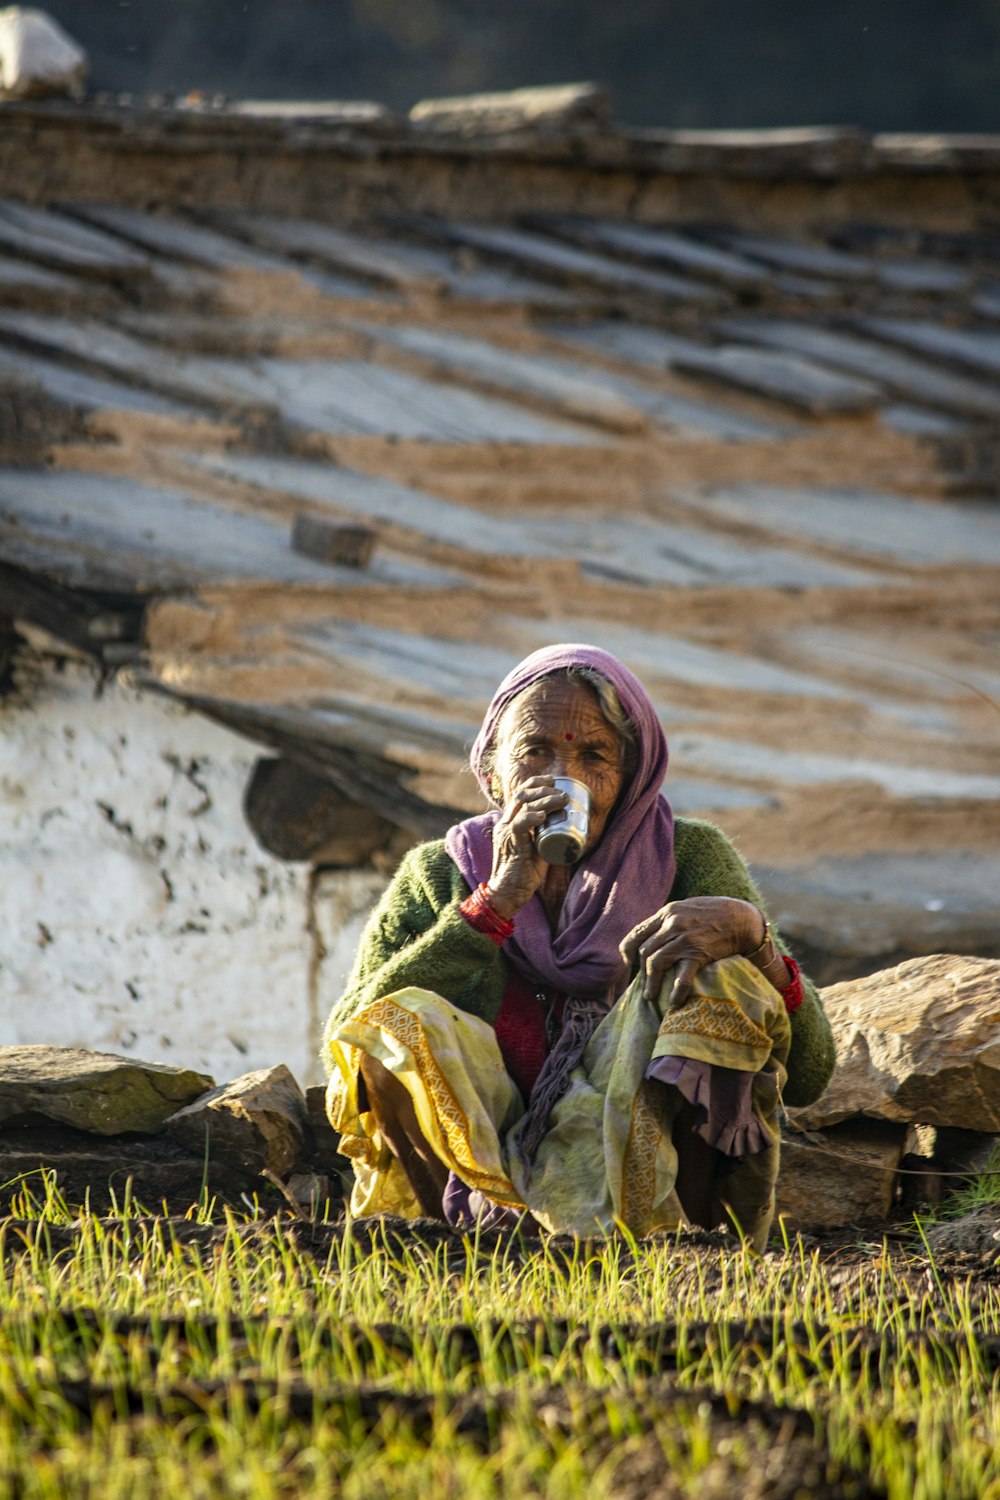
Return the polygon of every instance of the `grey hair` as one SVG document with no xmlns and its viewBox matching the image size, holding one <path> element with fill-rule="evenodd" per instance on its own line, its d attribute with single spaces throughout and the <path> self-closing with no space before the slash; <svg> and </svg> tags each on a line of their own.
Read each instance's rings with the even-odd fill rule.
<svg viewBox="0 0 1000 1500">
<path fill-rule="evenodd" d="M 614 732 L 621 752 L 623 772 L 627 783 L 634 774 L 638 763 L 639 748 L 634 725 L 622 705 L 614 685 L 594 668 L 580 665 L 557 669 L 543 677 L 560 678 L 587 686 L 594 694 L 604 717 Z M 496 745 L 495 739 L 483 755 L 480 764 L 481 774 L 488 778 L 495 771 Z M 518 700 L 520 693 L 507 704 L 506 713 Z"/>
</svg>

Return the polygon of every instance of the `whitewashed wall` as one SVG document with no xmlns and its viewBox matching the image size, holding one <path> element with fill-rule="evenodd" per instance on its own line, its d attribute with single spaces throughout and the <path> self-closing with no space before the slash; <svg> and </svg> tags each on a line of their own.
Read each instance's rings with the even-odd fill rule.
<svg viewBox="0 0 1000 1500">
<path fill-rule="evenodd" d="M 38 657 L 21 659 L 17 692 L 0 703 L 0 1044 L 72 1044 L 203 1069 L 221 1082 L 246 1071 L 284 1061 L 303 1085 L 321 1080 L 318 1050 L 322 1022 L 346 972 L 365 916 L 386 882 L 369 872 L 333 872 L 314 878 L 307 866 L 279 862 L 257 846 L 241 812 L 242 793 L 259 747 L 166 700 L 111 683 L 100 696 L 90 667 Z"/>
</svg>

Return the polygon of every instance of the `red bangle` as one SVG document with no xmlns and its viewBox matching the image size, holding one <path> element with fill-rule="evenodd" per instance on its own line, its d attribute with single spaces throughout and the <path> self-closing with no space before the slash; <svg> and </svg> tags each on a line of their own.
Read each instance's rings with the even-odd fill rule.
<svg viewBox="0 0 1000 1500">
<path fill-rule="evenodd" d="M 490 903 L 488 890 L 485 883 L 481 883 L 458 907 L 468 923 L 476 930 L 489 937 L 499 945 L 512 935 L 514 928 L 514 921 L 503 917 L 494 910 Z"/>
<path fill-rule="evenodd" d="M 802 1004 L 804 996 L 800 967 L 794 959 L 782 956 L 791 977 L 788 985 L 782 993 L 787 1014 L 793 1014 Z"/>
</svg>

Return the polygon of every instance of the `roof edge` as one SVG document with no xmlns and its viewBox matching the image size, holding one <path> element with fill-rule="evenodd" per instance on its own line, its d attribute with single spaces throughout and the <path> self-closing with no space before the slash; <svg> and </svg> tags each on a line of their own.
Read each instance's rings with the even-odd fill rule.
<svg viewBox="0 0 1000 1500">
<path fill-rule="evenodd" d="M 200 98 L 168 103 L 97 99 L 78 104 L 65 100 L 0 102 L 0 119 L 8 136 L 30 136 L 41 146 L 47 134 L 70 127 L 111 145 L 133 143 L 187 154 L 213 151 L 237 144 L 316 152 L 393 154 L 528 159 L 549 165 L 569 162 L 576 168 L 764 179 L 846 179 L 890 172 L 895 175 L 938 173 L 1000 173 L 1000 134 L 938 134 L 872 133 L 847 125 L 715 130 L 631 129 L 611 122 L 601 93 L 588 86 L 567 86 L 560 90 L 519 90 L 507 95 L 473 96 L 466 100 L 422 101 L 405 118 L 372 101 L 207 101 Z M 543 93 L 551 97 L 551 109 L 537 99 Z"/>
</svg>

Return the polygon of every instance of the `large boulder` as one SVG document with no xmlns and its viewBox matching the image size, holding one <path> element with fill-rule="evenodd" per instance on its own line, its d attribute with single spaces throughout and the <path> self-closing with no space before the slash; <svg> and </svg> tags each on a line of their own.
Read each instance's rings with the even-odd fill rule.
<svg viewBox="0 0 1000 1500">
<path fill-rule="evenodd" d="M 12 6 L 0 10 L 0 98 L 22 98 L 31 96 L 66 95 L 79 99 L 83 97 L 87 63 L 86 54 L 49 15 L 37 9 Z"/>
<path fill-rule="evenodd" d="M 790 1230 L 832 1228 L 886 1221 L 893 1207 L 897 1173 L 909 1134 L 904 1126 L 860 1121 L 845 1124 L 828 1131 L 803 1133 L 792 1128 L 783 1133 L 780 1170 L 776 1190 L 776 1220 L 783 1219 Z"/>
<path fill-rule="evenodd" d="M 339 1152 L 340 1137 L 330 1124 L 325 1108 L 326 1090 L 325 1085 L 314 1085 L 306 1088 L 305 1095 L 307 1114 L 311 1130 L 311 1146 L 310 1157 L 313 1168 L 318 1172 L 337 1178 L 342 1177 L 353 1178 L 349 1159 Z"/>
<path fill-rule="evenodd" d="M 170 1135 L 188 1150 L 200 1155 L 207 1150 L 209 1162 L 259 1174 L 267 1171 L 285 1180 L 303 1155 L 309 1131 L 305 1098 L 292 1074 L 283 1064 L 250 1073 L 217 1088 L 174 1114 L 166 1124 Z"/>
<path fill-rule="evenodd" d="M 214 1079 L 192 1070 L 146 1062 L 80 1048 L 37 1045 L 0 1047 L 0 1127 L 27 1121 L 48 1120 L 100 1136 L 158 1133 L 172 1114 L 214 1086 Z"/>
<path fill-rule="evenodd" d="M 45 1199 L 44 1173 L 50 1175 L 61 1198 L 73 1209 L 86 1203 L 94 1213 L 121 1212 L 127 1199 L 154 1214 L 166 1202 L 169 1212 L 182 1214 L 199 1201 L 203 1190 L 218 1203 L 242 1207 L 240 1192 L 254 1185 L 251 1173 L 238 1177 L 224 1168 L 205 1175 L 203 1157 L 194 1157 L 163 1135 L 125 1138 L 84 1137 L 51 1125 L 11 1128 L 0 1137 L 0 1215 L 24 1211 L 25 1195 Z"/>
<path fill-rule="evenodd" d="M 945 1219 L 926 1229 L 927 1241 L 933 1254 L 938 1255 L 943 1253 L 965 1255 L 994 1260 L 1000 1252 L 1000 1204 L 992 1201 L 953 1219 Z"/>
<path fill-rule="evenodd" d="M 954 1127 L 989 1133 L 1000 1133 L 1000 960 L 931 954 L 863 978 L 834 985 L 821 992 L 837 1045 L 837 1063 L 831 1082 L 817 1103 L 789 1112 L 794 1122 L 811 1129 L 832 1126 L 857 1115 L 890 1121 Z"/>
<path fill-rule="evenodd" d="M 423 100 L 411 107 L 409 119 L 422 130 L 469 137 L 529 131 L 555 132 L 609 130 L 613 123 L 613 106 L 611 96 L 601 85 L 585 82 L 576 84 L 527 87 L 510 91 Z"/>
</svg>

